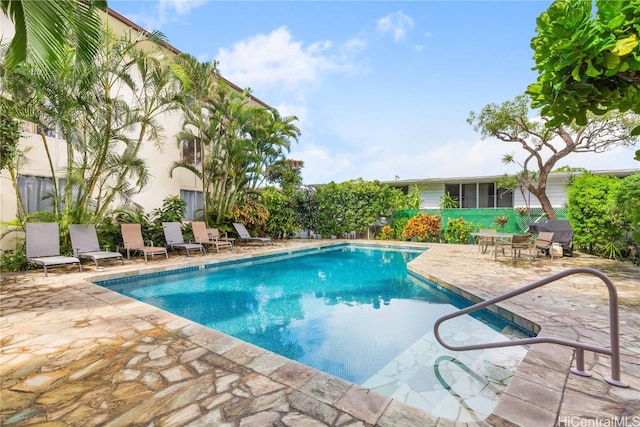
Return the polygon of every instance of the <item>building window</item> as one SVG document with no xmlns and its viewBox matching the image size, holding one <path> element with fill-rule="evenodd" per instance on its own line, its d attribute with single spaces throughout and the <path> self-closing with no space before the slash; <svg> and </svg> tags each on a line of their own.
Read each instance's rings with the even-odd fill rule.
<svg viewBox="0 0 640 427">
<path fill-rule="evenodd" d="M 186 202 L 186 206 L 185 219 L 190 220 L 201 218 L 203 215 L 203 193 L 199 191 L 181 190 L 180 195 L 181 199 Z"/>
<path fill-rule="evenodd" d="M 53 138 L 62 139 L 59 133 L 57 132 L 53 129 L 46 127 L 42 128 L 38 126 L 36 126 L 36 133 L 40 135 L 42 132 L 47 137 Z"/>
<path fill-rule="evenodd" d="M 495 187 L 494 183 L 478 183 L 478 208 L 491 208 L 496 206 L 495 202 L 496 196 L 495 191 Z"/>
<path fill-rule="evenodd" d="M 30 176 L 18 176 L 17 180 L 18 188 L 23 203 L 27 213 L 40 212 L 53 212 L 53 179 L 48 177 Z"/>
<path fill-rule="evenodd" d="M 510 190 L 503 188 L 497 188 L 496 184 L 492 182 L 490 183 L 473 183 L 445 184 L 445 195 L 448 191 L 451 197 L 459 201 L 459 208 L 509 208 L 513 207 L 513 194 Z"/>
<path fill-rule="evenodd" d="M 477 208 L 477 202 L 476 187 L 475 183 L 473 184 L 461 184 L 461 201 L 460 208 Z"/>
<path fill-rule="evenodd" d="M 497 193 L 496 207 L 505 208 L 514 208 L 513 193 L 511 190 L 504 188 L 498 188 Z"/>
<path fill-rule="evenodd" d="M 200 145 L 193 140 L 183 140 L 182 143 L 182 161 L 195 165 L 201 165 L 201 152 Z"/>
</svg>

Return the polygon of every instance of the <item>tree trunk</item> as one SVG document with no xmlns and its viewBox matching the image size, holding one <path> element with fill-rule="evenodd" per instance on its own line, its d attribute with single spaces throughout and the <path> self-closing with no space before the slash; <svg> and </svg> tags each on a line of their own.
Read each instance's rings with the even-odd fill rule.
<svg viewBox="0 0 640 427">
<path fill-rule="evenodd" d="M 557 219 L 555 212 L 548 197 L 547 198 L 546 192 L 542 192 L 541 194 L 537 196 L 540 202 L 542 208 L 548 220 L 553 220 Z"/>
</svg>

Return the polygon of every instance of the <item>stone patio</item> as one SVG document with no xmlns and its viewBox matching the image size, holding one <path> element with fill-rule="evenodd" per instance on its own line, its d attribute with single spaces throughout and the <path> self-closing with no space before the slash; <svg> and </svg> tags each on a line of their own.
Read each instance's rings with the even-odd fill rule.
<svg viewBox="0 0 640 427">
<path fill-rule="evenodd" d="M 571 267 L 592 267 L 607 273 L 616 285 L 620 301 L 620 339 L 622 351 L 622 380 L 631 385 L 627 389 L 608 385 L 602 378 L 611 375 L 609 356 L 585 352 L 586 365 L 593 377 L 581 377 L 570 373 L 574 355 L 573 349 L 551 344 L 533 344 L 491 416 L 480 422 L 465 424 L 438 418 L 407 405 L 98 286 L 87 279 L 106 279 L 271 253 L 287 252 L 312 245 L 336 243 L 292 239 L 269 247 L 246 245 L 233 252 L 186 257 L 173 254 L 169 260 L 157 258 L 145 264 L 142 259 L 128 260 L 124 265 L 106 264 L 98 269 L 88 263 L 82 274 L 71 268 L 53 268 L 46 279 L 42 270 L 2 275 L 0 372 L 1 376 L 0 425 L 208 426 L 500 426 L 625 425 L 640 425 L 640 268 L 581 254 L 567 258 L 510 261 L 480 253 L 475 246 L 434 244 L 410 264 L 410 270 L 470 298 L 487 299 Z M 517 322 L 540 331 L 541 336 L 551 335 L 608 347 L 608 299 L 606 286 L 597 278 L 580 274 L 501 303 L 500 307 Z"/>
</svg>

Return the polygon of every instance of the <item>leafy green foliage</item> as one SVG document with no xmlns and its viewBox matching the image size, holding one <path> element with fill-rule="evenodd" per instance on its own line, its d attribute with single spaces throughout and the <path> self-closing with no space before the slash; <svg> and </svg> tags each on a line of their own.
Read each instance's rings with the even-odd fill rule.
<svg viewBox="0 0 640 427">
<path fill-rule="evenodd" d="M 402 239 L 411 240 L 413 239 L 424 242 L 433 242 L 437 241 L 440 235 L 442 223 L 441 215 L 431 215 L 427 213 L 418 212 L 415 216 L 409 219 L 402 233 Z"/>
<path fill-rule="evenodd" d="M 53 184 L 52 203 L 56 214 L 63 220 L 72 223 L 98 223 L 115 208 L 130 208 L 134 206 L 133 197 L 138 194 L 148 185 L 150 177 L 146 163 L 139 155 L 143 143 L 161 143 L 163 128 L 156 117 L 172 108 L 179 88 L 168 65 L 158 59 L 150 36 L 130 35 L 119 37 L 101 30 L 98 48 L 91 67 L 77 67 L 75 52 L 65 50 L 66 55 L 54 78 L 27 64 L 3 75 L 2 96 L 15 102 L 12 110 L 13 118 L 33 122 L 41 128 L 54 129 L 66 142 L 66 156 L 58 160 L 53 158 L 45 132 L 40 134 Z M 72 4 L 89 2 L 63 1 Z M 23 4 L 58 2 L 29 2 Z M 26 211 L 22 205 L 18 212 Z M 60 161 L 63 167 L 55 166 Z"/>
<path fill-rule="evenodd" d="M 402 239 L 402 235 L 405 228 L 410 218 L 408 217 L 402 217 L 396 218 L 395 215 L 392 221 L 392 225 L 395 239 L 400 240 Z"/>
<path fill-rule="evenodd" d="M 243 199 L 242 204 L 238 205 L 232 212 L 231 219 L 235 222 L 239 222 L 244 224 L 248 231 L 262 235 L 265 233 L 263 231 L 269 217 L 269 211 L 262 203 L 256 194 L 250 194 Z"/>
<path fill-rule="evenodd" d="M 4 62 L 7 69 L 14 69 L 25 61 L 35 65 L 43 73 L 53 75 L 63 67 L 70 45 L 74 48 L 77 63 L 82 66 L 89 67 L 99 49 L 101 21 L 96 8 L 105 10 L 108 3 L 104 0 L 67 0 L 45 1 L 17 0 L 0 0 L 0 8 L 14 22 L 15 34 L 8 48 Z"/>
<path fill-rule="evenodd" d="M 637 241 L 640 241 L 640 172 L 622 179 L 622 180 L 615 196 L 617 211 L 629 224 L 638 237 Z"/>
<path fill-rule="evenodd" d="M 6 99 L 0 99 L 0 172 L 11 162 L 15 155 L 20 136 L 20 129 L 19 122 L 9 115 L 9 111 Z"/>
<path fill-rule="evenodd" d="M 287 160 L 284 155 L 290 150 L 291 143 L 300 136 L 300 131 L 294 123 L 298 119 L 294 116 L 282 117 L 276 109 L 266 109 L 249 102 L 249 91 L 239 92 L 218 77 L 217 63 L 201 63 L 194 57 L 180 54 L 175 65 L 179 69 L 185 90 L 181 107 L 184 119 L 182 131 L 178 134 L 176 143 L 180 146 L 186 141 L 193 143 L 199 158 L 194 161 L 175 161 L 170 169 L 182 168 L 192 172 L 202 183 L 204 217 L 210 222 L 220 226 L 229 221 L 233 213 L 248 193 L 255 192 L 267 182 L 281 184 L 282 188 L 302 184 L 299 172 L 303 165 L 303 161 Z"/>
<path fill-rule="evenodd" d="M 640 247 L 640 173 L 636 173 L 621 180 L 618 190 L 615 195 L 616 209 L 616 213 L 627 235 L 622 248 L 623 253 L 633 262 L 636 264 L 640 263 L 640 254 L 637 252 Z"/>
<path fill-rule="evenodd" d="M 583 174 L 573 180 L 572 184 L 568 191 L 568 214 L 571 225 L 574 230 L 574 244 L 579 248 L 595 255 L 600 252 L 611 243 L 619 242 L 622 236 L 622 229 L 614 214 L 616 210 L 615 203 L 615 195 L 620 184 L 620 179 L 616 177 L 604 176 L 598 176 L 590 174 Z M 610 249 L 607 253 L 614 253 Z"/>
<path fill-rule="evenodd" d="M 454 209 L 459 207 L 459 203 L 458 199 L 451 196 L 449 192 L 447 192 L 442 196 L 440 197 L 440 201 L 439 208 L 442 209 Z"/>
<path fill-rule="evenodd" d="M 422 200 L 421 187 L 416 184 L 413 185 L 408 188 L 407 200 L 407 204 L 406 209 L 420 209 Z"/>
<path fill-rule="evenodd" d="M 23 271 L 29 269 L 33 269 L 37 267 L 33 264 L 26 263 L 26 249 L 24 244 L 19 244 L 15 249 L 15 250 L 3 252 L 2 256 L 0 259 L 0 267 L 2 271 Z"/>
<path fill-rule="evenodd" d="M 300 229 L 296 219 L 296 207 L 294 199 L 276 188 L 271 186 L 265 188 L 261 194 L 262 200 L 269 213 L 269 215 L 264 228 L 266 233 L 273 238 L 285 238 L 290 236 Z"/>
<path fill-rule="evenodd" d="M 395 237 L 395 233 L 393 229 L 390 225 L 385 225 L 381 230 L 381 232 L 376 236 L 376 240 L 393 240 Z"/>
<path fill-rule="evenodd" d="M 449 218 L 444 232 L 445 243 L 465 244 L 470 241 L 471 233 L 475 231 L 476 227 L 472 222 L 466 221 L 462 218 L 455 219 Z"/>
<path fill-rule="evenodd" d="M 332 182 L 328 184 L 318 186 L 313 196 L 315 203 L 318 207 L 316 215 L 316 226 L 314 230 L 324 235 L 339 235 L 346 232 L 354 231 L 363 232 L 380 217 L 390 217 L 393 211 L 406 205 L 406 196 L 398 189 L 383 185 L 376 181 L 370 182 L 360 179 L 338 183 Z"/>
<path fill-rule="evenodd" d="M 169 196 L 164 199 L 161 207 L 153 211 L 153 215 L 157 218 L 157 221 L 163 222 L 181 222 L 186 213 L 186 202 L 177 195 Z"/>
<path fill-rule="evenodd" d="M 617 242 L 607 242 L 599 248 L 599 255 L 611 259 L 621 259 L 622 253 L 619 247 Z"/>
<path fill-rule="evenodd" d="M 534 51 L 535 68 L 539 73 L 537 82 L 528 86 L 527 93 L 531 96 L 533 108 L 542 108 L 542 115 L 550 117 L 549 126 L 554 127 L 575 121 L 579 125 L 586 125 L 588 112 L 599 115 L 607 111 L 618 110 L 622 112 L 631 111 L 640 115 L 640 53 L 638 36 L 640 31 L 640 0 L 595 0 L 597 11 L 593 14 L 591 1 L 577 0 L 557 0 L 537 18 L 536 37 L 532 38 L 531 46 Z M 640 126 L 635 132 L 640 132 Z"/>
<path fill-rule="evenodd" d="M 316 191 L 315 187 L 305 186 L 296 191 L 292 196 L 296 207 L 295 210 L 296 222 L 302 230 L 306 230 L 314 232 L 319 231 L 318 224 L 318 216 L 319 202 L 315 195 Z"/>
</svg>

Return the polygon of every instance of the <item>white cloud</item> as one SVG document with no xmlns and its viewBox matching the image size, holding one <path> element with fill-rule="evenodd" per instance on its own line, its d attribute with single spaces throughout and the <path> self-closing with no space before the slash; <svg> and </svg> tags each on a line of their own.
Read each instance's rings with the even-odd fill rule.
<svg viewBox="0 0 640 427">
<path fill-rule="evenodd" d="M 301 41 L 295 40 L 287 28 L 283 26 L 267 34 L 258 34 L 236 43 L 230 49 L 222 48 L 218 51 L 217 58 L 222 75 L 242 87 L 249 87 L 261 93 L 273 88 L 290 93 L 302 98 L 308 90 L 321 82 L 328 73 L 353 73 L 358 67 L 353 64 L 353 55 L 366 47 L 366 43 L 362 40 L 352 39 L 336 49 L 331 41 L 319 41 L 306 45 Z M 338 54 L 332 54 L 335 49 Z"/>
<path fill-rule="evenodd" d="M 206 0 L 160 0 L 160 7 L 168 12 L 175 12 L 180 15 L 186 15 L 190 13 L 192 9 L 194 9 L 204 4 Z"/>
<path fill-rule="evenodd" d="M 304 161 L 304 166 L 302 170 L 303 179 L 306 184 L 318 184 L 327 183 L 333 181 L 340 182 L 351 178 L 350 174 L 355 166 L 346 154 L 336 152 L 335 148 L 330 148 L 307 143 L 303 146 L 294 147 L 289 157 Z"/>
<path fill-rule="evenodd" d="M 190 14 L 192 10 L 201 6 L 206 3 L 206 0 L 159 0 L 155 6 L 155 12 L 142 15 L 136 15 L 132 14 L 127 17 L 145 29 L 152 31 L 161 31 L 163 26 L 168 22 L 175 21 Z"/>
<path fill-rule="evenodd" d="M 384 33 L 392 33 L 395 41 L 398 42 L 405 38 L 408 31 L 414 26 L 414 22 L 412 18 L 400 11 L 390 14 L 378 19 L 377 24 L 378 30 Z"/>
<path fill-rule="evenodd" d="M 319 78 L 320 71 L 330 66 L 327 60 L 322 54 L 332 45 L 328 42 L 317 42 L 307 47 L 303 46 L 302 42 L 294 41 L 286 27 L 281 27 L 268 34 L 260 34 L 236 43 L 231 49 L 221 48 L 218 53 L 219 67 L 225 77 L 244 87 L 248 86 L 262 88 L 276 86 L 283 87 L 289 91 L 294 91 L 302 85 L 315 81 Z"/>
</svg>

